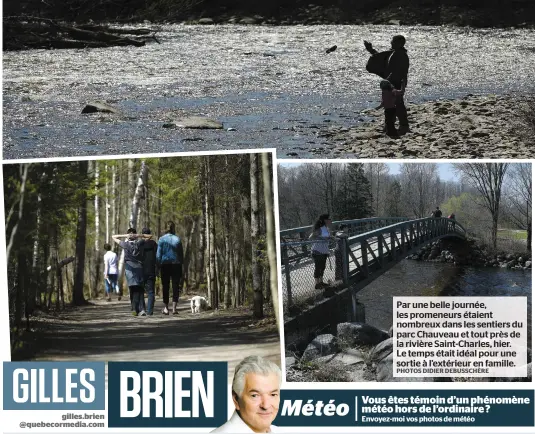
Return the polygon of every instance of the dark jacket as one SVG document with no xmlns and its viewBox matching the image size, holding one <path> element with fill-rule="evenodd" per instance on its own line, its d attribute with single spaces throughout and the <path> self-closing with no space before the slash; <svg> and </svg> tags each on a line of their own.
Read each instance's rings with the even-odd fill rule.
<svg viewBox="0 0 535 434">
<path fill-rule="evenodd" d="M 156 257 L 158 244 L 154 240 L 150 239 L 145 241 L 144 246 L 144 260 L 143 264 L 145 279 L 154 278 L 156 275 Z"/>
<path fill-rule="evenodd" d="M 388 60 L 386 74 L 386 78 L 393 84 L 396 89 L 400 89 L 402 80 L 407 84 L 408 77 L 409 63 L 409 59 L 406 48 L 399 48 L 401 49 L 394 50 Z"/>
<path fill-rule="evenodd" d="M 376 73 L 393 84 L 396 89 L 401 89 L 401 81 L 403 80 L 407 86 L 409 66 L 410 63 L 406 48 L 400 48 L 396 50 L 388 50 L 383 52 L 379 52 L 373 48 L 368 51 L 372 54 L 375 59 L 377 70 L 370 71 L 367 66 L 368 71 Z M 378 70 L 384 69 L 379 65 L 386 60 L 386 63 L 384 73 Z"/>
</svg>

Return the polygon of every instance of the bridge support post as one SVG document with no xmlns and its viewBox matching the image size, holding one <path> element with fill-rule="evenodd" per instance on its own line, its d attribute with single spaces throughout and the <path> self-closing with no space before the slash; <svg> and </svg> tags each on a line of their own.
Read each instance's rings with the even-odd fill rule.
<svg viewBox="0 0 535 434">
<path fill-rule="evenodd" d="M 381 267 L 382 268 L 384 268 L 384 262 L 383 241 L 383 235 L 381 234 L 379 234 L 377 238 L 378 246 L 378 260 Z"/>
<path fill-rule="evenodd" d="M 368 244 L 367 240 L 362 240 L 361 243 L 361 253 L 362 267 L 362 271 L 365 278 L 369 275 L 368 262 L 368 253 L 367 248 Z"/>
<path fill-rule="evenodd" d="M 291 282 L 290 269 L 288 254 L 288 248 L 285 244 L 282 247 L 282 258 L 284 266 L 285 272 L 286 283 L 287 295 L 287 306 L 289 307 L 293 305 L 292 294 Z"/>
<path fill-rule="evenodd" d="M 340 250 L 342 253 L 342 275 L 344 286 L 347 286 L 349 281 L 349 246 L 347 237 L 343 237 L 338 240 Z"/>
<path fill-rule="evenodd" d="M 406 245 L 405 238 L 406 240 L 406 233 L 405 233 L 408 227 L 407 224 L 405 224 L 400 228 L 401 246 L 401 251 L 403 255 L 405 255 L 407 250 Z"/>
<path fill-rule="evenodd" d="M 302 251 L 305 256 L 308 256 L 309 254 L 308 246 L 310 246 L 305 242 L 303 243 L 302 244 Z M 305 233 L 301 232 L 299 234 L 299 238 L 303 241 L 307 239 L 307 237 Z"/>
<path fill-rule="evenodd" d="M 391 257 L 392 261 L 395 261 L 397 257 L 396 238 L 396 233 L 397 232 L 394 231 L 390 232 L 391 250 Z"/>
</svg>

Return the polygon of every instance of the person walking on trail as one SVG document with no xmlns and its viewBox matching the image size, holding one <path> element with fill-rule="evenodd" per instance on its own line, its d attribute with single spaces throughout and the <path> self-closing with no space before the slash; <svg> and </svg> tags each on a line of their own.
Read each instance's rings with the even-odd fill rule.
<svg viewBox="0 0 535 434">
<path fill-rule="evenodd" d="M 145 316 L 146 314 L 143 308 L 144 298 L 143 285 L 144 285 L 143 258 L 144 245 L 145 241 L 142 235 L 137 235 L 135 228 L 129 228 L 126 235 L 113 235 L 112 239 L 124 250 L 125 274 L 130 292 L 132 312 L 133 316 Z M 125 238 L 123 241 L 121 238 Z"/>
<path fill-rule="evenodd" d="M 118 269 L 117 265 L 118 263 L 117 254 L 111 250 L 111 245 L 108 243 L 104 244 L 104 249 L 106 252 L 103 258 L 104 262 L 104 276 L 106 297 L 107 301 L 111 301 L 111 294 L 117 290 L 118 282 Z M 118 301 L 121 297 L 119 294 Z"/>
<path fill-rule="evenodd" d="M 166 225 L 166 233 L 158 240 L 157 257 L 157 263 L 160 269 L 162 283 L 164 308 L 161 312 L 165 315 L 169 315 L 169 297 L 170 283 L 172 280 L 172 313 L 178 315 L 177 306 L 179 295 L 180 281 L 182 276 L 183 248 L 180 238 L 176 235 L 174 222 L 168 221 Z"/>
<path fill-rule="evenodd" d="M 331 221 L 329 214 L 321 214 L 318 218 L 313 227 L 309 238 L 317 241 L 312 244 L 312 255 L 314 262 L 314 269 L 315 289 L 323 289 L 329 286 L 323 282 L 324 273 L 326 266 L 326 262 L 329 255 L 329 242 L 331 235 L 329 228 Z"/>
<path fill-rule="evenodd" d="M 380 53 L 374 49 L 371 42 L 364 41 L 364 45 L 366 49 L 372 56 L 367 66 L 368 71 L 375 73 L 391 83 L 396 90 L 402 90 L 408 83 L 409 59 L 405 46 L 406 40 L 404 36 L 400 35 L 396 35 L 392 38 L 391 45 L 391 50 Z M 396 115 L 399 121 L 399 134 L 404 134 L 409 131 L 409 125 L 407 111 L 404 100 L 404 91 L 396 95 Z M 371 62 L 372 58 L 376 60 Z"/>
<path fill-rule="evenodd" d="M 439 208 L 438 205 L 435 210 L 432 213 L 432 217 L 437 218 L 441 218 L 442 216 L 442 212 Z"/>
<path fill-rule="evenodd" d="M 144 255 L 143 263 L 144 279 L 144 289 L 147 294 L 147 299 L 146 314 L 150 316 L 153 315 L 154 304 L 155 296 L 154 297 L 155 289 L 155 282 L 157 273 L 156 268 L 157 243 L 153 239 L 145 240 L 143 251 Z M 151 233 L 150 229 L 146 227 L 142 229 L 142 235 L 150 235 Z M 143 305 L 144 303 L 144 296 L 143 298 Z"/>
</svg>

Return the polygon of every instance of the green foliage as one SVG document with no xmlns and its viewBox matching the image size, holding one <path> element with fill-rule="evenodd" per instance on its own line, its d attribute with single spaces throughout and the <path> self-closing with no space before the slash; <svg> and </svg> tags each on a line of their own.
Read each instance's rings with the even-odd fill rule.
<svg viewBox="0 0 535 434">
<path fill-rule="evenodd" d="M 348 164 L 342 177 L 341 184 L 334 199 L 334 212 L 336 220 L 353 219 L 359 219 L 371 216 L 371 203 L 372 199 L 370 183 L 364 173 L 364 167 L 362 163 Z"/>
</svg>

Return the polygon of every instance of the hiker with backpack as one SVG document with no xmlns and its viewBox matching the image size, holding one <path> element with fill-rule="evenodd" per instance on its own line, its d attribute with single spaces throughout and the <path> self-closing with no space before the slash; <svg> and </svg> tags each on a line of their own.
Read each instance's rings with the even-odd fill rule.
<svg viewBox="0 0 535 434">
<path fill-rule="evenodd" d="M 129 228 L 126 235 L 113 235 L 111 239 L 124 250 L 125 274 L 130 292 L 130 296 L 132 309 L 132 315 L 137 316 L 145 316 L 144 303 L 144 271 L 143 267 L 144 255 L 144 235 L 137 235 L 135 228 Z M 127 239 L 122 240 L 123 237 Z"/>
<path fill-rule="evenodd" d="M 409 125 L 407 111 L 404 100 L 404 88 L 407 84 L 409 65 L 409 58 L 405 47 L 406 40 L 404 36 L 400 35 L 396 35 L 392 38 L 391 45 L 391 49 L 383 52 L 379 52 L 373 48 L 372 43 L 364 40 L 364 45 L 367 51 L 372 55 L 365 68 L 370 72 L 378 75 L 392 85 L 393 89 L 398 91 L 395 95 L 395 116 L 399 121 L 399 131 L 394 134 L 404 134 L 409 131 Z M 392 119 L 393 107 L 389 107 L 389 114 L 385 106 L 385 118 Z"/>
<path fill-rule="evenodd" d="M 180 281 L 182 276 L 183 248 L 180 238 L 176 235 L 174 222 L 168 221 L 166 225 L 166 232 L 158 241 L 157 253 L 156 258 L 161 274 L 164 307 L 162 311 L 163 315 L 169 315 L 169 300 L 170 284 L 172 281 L 172 314 L 178 314 L 177 306 L 179 295 Z"/>
</svg>

